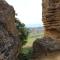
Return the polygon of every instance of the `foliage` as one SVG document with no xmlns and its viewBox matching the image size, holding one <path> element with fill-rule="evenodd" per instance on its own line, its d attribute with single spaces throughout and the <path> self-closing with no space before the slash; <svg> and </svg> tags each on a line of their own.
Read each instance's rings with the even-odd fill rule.
<svg viewBox="0 0 60 60">
<path fill-rule="evenodd" d="M 30 32 L 30 29 L 29 29 L 25 27 L 25 24 L 20 22 L 17 18 L 15 21 L 16 22 L 16 26 L 19 34 L 19 38 L 20 38 L 20 44 L 22 42 L 22 44 L 19 55 L 18 55 L 18 60 L 30 60 L 32 55 L 32 51 L 33 49 L 31 47 L 33 43 L 36 40 L 36 38 L 38 38 L 43 36 L 43 32 L 37 33 L 38 32 L 34 33 L 34 32 Z M 29 32 L 30 32 L 30 35 L 29 35 Z M 22 46 L 25 45 L 25 47 Z M 28 35 L 29 35 L 29 36 Z M 27 39 L 28 38 L 28 39 Z M 27 41 L 28 40 L 28 41 Z M 27 44 L 26 43 L 27 43 Z M 26 45 L 25 44 L 26 44 Z"/>
<path fill-rule="evenodd" d="M 22 53 L 19 54 L 18 57 L 19 60 L 30 60 L 32 55 L 32 48 L 28 47 L 30 48 L 22 48 Z"/>
<path fill-rule="evenodd" d="M 16 21 L 16 26 L 18 31 L 19 37 L 22 43 L 22 45 L 25 45 L 27 41 L 28 35 L 29 33 L 28 28 L 26 28 L 24 23 L 21 23 L 16 17 L 15 23 Z"/>
</svg>

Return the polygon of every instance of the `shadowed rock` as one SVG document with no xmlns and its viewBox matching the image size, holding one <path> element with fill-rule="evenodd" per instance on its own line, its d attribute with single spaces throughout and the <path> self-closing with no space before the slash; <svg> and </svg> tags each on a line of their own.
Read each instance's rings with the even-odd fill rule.
<svg viewBox="0 0 60 60">
<path fill-rule="evenodd" d="M 46 38 L 46 37 L 40 39 L 36 39 L 36 40 L 33 44 L 33 58 L 34 58 L 45 55 L 46 56 L 50 53 L 58 51 L 60 51 L 60 43 L 58 43 L 54 40 L 49 37 Z"/>
<path fill-rule="evenodd" d="M 18 34 L 15 24 L 15 12 L 13 7 L 8 4 L 5 0 L 0 0 L 0 60 L 17 60 L 18 50 L 18 46 L 19 44 L 18 41 L 19 43 Z"/>
</svg>

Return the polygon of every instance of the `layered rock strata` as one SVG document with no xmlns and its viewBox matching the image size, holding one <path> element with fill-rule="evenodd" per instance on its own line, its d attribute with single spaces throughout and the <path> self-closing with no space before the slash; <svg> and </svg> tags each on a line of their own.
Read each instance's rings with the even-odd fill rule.
<svg viewBox="0 0 60 60">
<path fill-rule="evenodd" d="M 54 59 L 55 58 L 57 59 L 55 60 L 59 60 L 60 59 L 56 57 L 58 56 L 56 56 L 55 55 L 55 53 L 59 56 L 60 56 L 59 52 L 60 54 L 60 0 L 42 0 L 42 6 L 43 4 L 42 11 L 43 9 L 42 14 L 42 19 L 44 26 L 45 31 L 44 32 L 44 37 L 40 39 L 38 39 L 34 42 L 33 47 L 33 60 L 48 60 L 46 59 L 42 59 L 46 57 L 46 58 L 51 57 L 49 56 L 55 56 Z M 49 60 L 53 60 L 53 58 L 52 59 L 47 59 Z M 57 52 L 58 53 L 56 53 L 56 52 Z M 41 57 L 42 57 L 42 58 L 41 59 Z"/>
<path fill-rule="evenodd" d="M 43 16 L 42 20 L 44 24 L 45 30 L 45 36 L 50 37 L 55 40 L 59 40 L 60 42 L 60 1 L 58 0 L 44 0 L 42 1 L 43 7 L 43 12 L 42 16 L 43 14 L 42 18 Z"/>
</svg>

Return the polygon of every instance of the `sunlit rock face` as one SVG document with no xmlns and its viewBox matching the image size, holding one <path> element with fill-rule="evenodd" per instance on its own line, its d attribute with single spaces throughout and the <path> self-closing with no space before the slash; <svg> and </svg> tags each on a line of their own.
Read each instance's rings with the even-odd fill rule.
<svg viewBox="0 0 60 60">
<path fill-rule="evenodd" d="M 60 58 L 60 0 L 42 0 L 42 19 L 44 26 L 45 30 L 44 33 L 44 37 L 39 39 L 35 39 L 37 40 L 33 43 L 33 55 L 32 53 L 33 57 L 32 55 L 33 59 L 34 60 L 60 60 L 59 56 Z"/>
<path fill-rule="evenodd" d="M 43 19 L 42 18 L 44 25 L 45 29 L 46 33 L 45 31 L 45 36 L 48 36 L 55 40 L 60 40 L 60 0 L 43 0 L 43 4 L 42 2 L 43 6 L 43 17 L 42 15 Z"/>
<path fill-rule="evenodd" d="M 0 60 L 17 60 L 18 51 L 18 47 L 19 43 L 18 44 L 19 40 L 18 38 L 18 34 L 15 24 L 15 12 L 13 7 L 9 5 L 6 1 L 2 0 L 0 0 Z"/>
</svg>

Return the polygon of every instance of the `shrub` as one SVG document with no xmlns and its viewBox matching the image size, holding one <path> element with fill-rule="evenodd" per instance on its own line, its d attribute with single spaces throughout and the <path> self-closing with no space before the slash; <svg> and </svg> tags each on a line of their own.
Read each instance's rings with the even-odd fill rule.
<svg viewBox="0 0 60 60">
<path fill-rule="evenodd" d="M 16 25 L 18 32 L 19 37 L 20 39 L 20 43 L 21 41 L 23 46 L 24 45 L 27 43 L 27 40 L 29 32 L 28 28 L 26 28 L 24 23 L 21 23 L 16 17 L 15 23 L 16 21 Z"/>
</svg>

